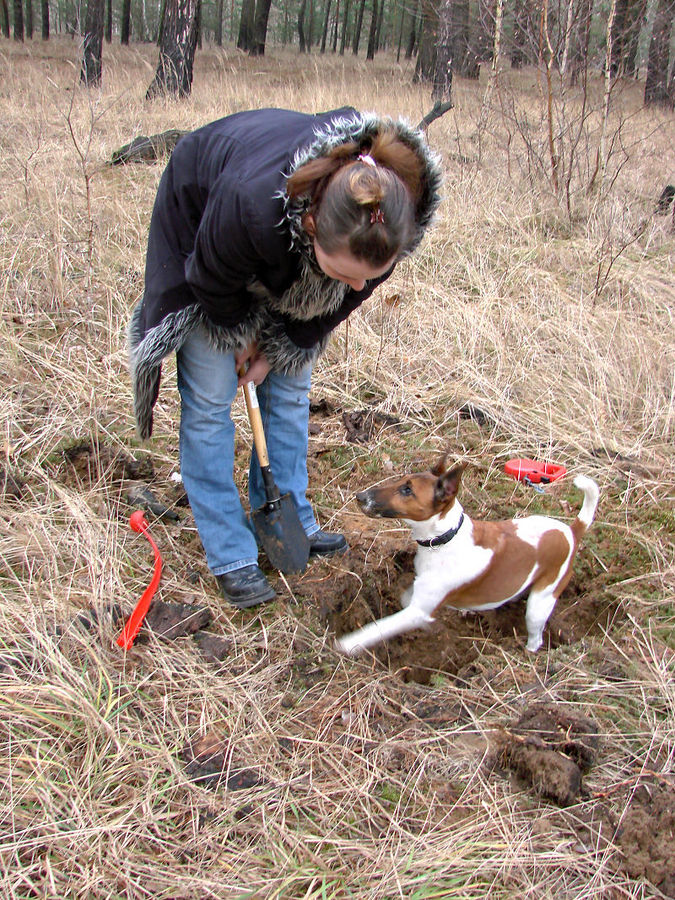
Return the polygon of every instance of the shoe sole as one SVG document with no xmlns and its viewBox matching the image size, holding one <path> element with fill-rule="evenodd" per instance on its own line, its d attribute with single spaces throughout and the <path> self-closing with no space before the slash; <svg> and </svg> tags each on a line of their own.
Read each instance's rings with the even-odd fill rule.
<svg viewBox="0 0 675 900">
<path fill-rule="evenodd" d="M 342 555 L 346 553 L 349 548 L 346 546 L 327 551 L 315 551 L 317 552 L 310 551 L 309 558 L 323 558 L 330 557 L 338 555 Z"/>
<path fill-rule="evenodd" d="M 256 595 L 252 597 L 244 598 L 240 600 L 236 600 L 225 596 L 225 598 L 229 604 L 239 609 L 246 609 L 254 607 L 276 599 L 277 595 L 275 591 Z"/>
</svg>

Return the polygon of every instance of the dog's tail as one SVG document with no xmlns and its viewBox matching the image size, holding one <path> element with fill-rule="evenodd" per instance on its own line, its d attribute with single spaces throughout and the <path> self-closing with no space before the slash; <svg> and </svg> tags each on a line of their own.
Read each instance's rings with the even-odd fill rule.
<svg viewBox="0 0 675 900">
<path fill-rule="evenodd" d="M 597 484 L 593 479 L 581 475 L 577 475 L 574 480 L 574 485 L 584 493 L 584 499 L 582 507 L 571 527 L 577 543 L 593 521 L 597 507 L 599 498 L 599 488 Z"/>
</svg>

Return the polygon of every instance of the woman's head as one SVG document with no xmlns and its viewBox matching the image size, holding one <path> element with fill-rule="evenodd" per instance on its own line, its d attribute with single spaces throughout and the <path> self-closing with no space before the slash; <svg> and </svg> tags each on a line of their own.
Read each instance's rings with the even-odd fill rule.
<svg viewBox="0 0 675 900">
<path fill-rule="evenodd" d="M 354 141 L 340 145 L 325 155 L 302 165 L 288 180 L 289 197 L 309 197 L 309 205 L 303 221 L 304 226 L 324 253 L 330 255 L 346 253 L 377 270 L 394 260 L 408 244 L 415 230 L 415 205 L 420 191 L 421 167 L 418 156 L 390 130 L 382 130 L 365 148 Z"/>
</svg>

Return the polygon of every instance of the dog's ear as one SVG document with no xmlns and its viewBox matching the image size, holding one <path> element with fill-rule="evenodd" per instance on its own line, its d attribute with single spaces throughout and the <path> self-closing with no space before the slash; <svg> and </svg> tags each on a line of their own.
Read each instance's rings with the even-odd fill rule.
<svg viewBox="0 0 675 900">
<path fill-rule="evenodd" d="M 438 506 L 453 500 L 457 494 L 461 480 L 466 465 L 458 464 L 448 471 L 443 473 L 439 476 L 434 489 L 434 501 Z"/>
<path fill-rule="evenodd" d="M 446 465 L 447 453 L 443 453 L 439 459 L 431 469 L 431 473 L 438 478 L 446 472 Z"/>
</svg>

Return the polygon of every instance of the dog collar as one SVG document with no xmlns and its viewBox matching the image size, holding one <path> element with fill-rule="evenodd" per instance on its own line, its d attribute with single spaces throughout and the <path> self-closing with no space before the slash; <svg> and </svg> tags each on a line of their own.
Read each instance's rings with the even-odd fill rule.
<svg viewBox="0 0 675 900">
<path fill-rule="evenodd" d="M 418 545 L 425 547 L 436 547 L 447 543 L 459 532 L 464 520 L 464 514 L 462 511 L 458 525 L 453 529 L 451 529 L 440 535 L 427 540 L 417 540 Z"/>
</svg>

